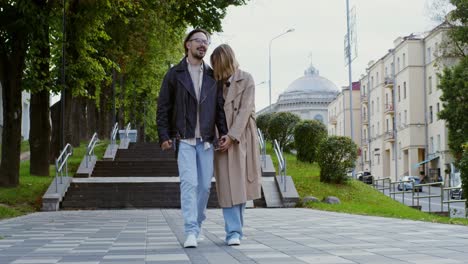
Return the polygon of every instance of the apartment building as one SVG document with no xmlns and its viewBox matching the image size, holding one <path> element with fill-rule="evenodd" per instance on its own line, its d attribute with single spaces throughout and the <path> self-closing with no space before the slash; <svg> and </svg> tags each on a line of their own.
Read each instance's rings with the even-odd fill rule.
<svg viewBox="0 0 468 264">
<path fill-rule="evenodd" d="M 341 92 L 337 94 L 333 100 L 328 106 L 328 121 L 329 119 L 328 128 L 328 134 L 331 135 L 344 136 L 351 137 L 350 107 L 349 87 L 343 87 Z M 360 95 L 360 82 L 353 82 L 352 87 L 352 97 L 353 105 L 352 109 L 353 117 L 353 139 L 355 143 L 359 146 L 361 145 L 361 132 Z"/>
<path fill-rule="evenodd" d="M 437 113 L 443 108 L 440 99 L 441 92 L 437 88 L 437 74 L 442 68 L 442 64 L 437 62 L 439 44 L 447 31 L 443 24 L 423 35 L 412 35 L 397 38 L 394 42 L 394 48 L 375 62 L 370 62 L 366 73 L 361 79 L 361 117 L 363 138 L 362 143 L 362 170 L 369 169 L 376 178 L 390 177 L 394 181 L 405 175 L 419 175 L 421 171 L 435 179 L 439 176 L 444 176 L 443 171 L 453 161 L 448 152 L 447 139 L 447 129 L 444 121 L 437 118 Z"/>
</svg>

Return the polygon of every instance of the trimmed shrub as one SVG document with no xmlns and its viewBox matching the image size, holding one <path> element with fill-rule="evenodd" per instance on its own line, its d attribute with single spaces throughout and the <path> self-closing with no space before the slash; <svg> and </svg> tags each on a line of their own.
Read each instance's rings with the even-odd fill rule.
<svg viewBox="0 0 468 264">
<path fill-rule="evenodd" d="M 272 141 L 277 140 L 280 147 L 285 151 L 287 151 L 286 146 L 290 146 L 293 141 L 293 134 L 296 124 L 300 122 L 300 118 L 298 115 L 288 112 L 282 112 L 276 113 L 271 117 L 269 124 L 268 131 L 269 139 Z"/>
<path fill-rule="evenodd" d="M 301 161 L 312 163 L 316 161 L 316 156 L 317 150 L 319 143 L 327 137 L 327 129 L 325 125 L 321 122 L 316 120 L 306 120 L 297 124 L 294 131 L 294 139 L 297 152 L 297 159 Z"/>
<path fill-rule="evenodd" d="M 262 132 L 265 139 L 265 140 L 270 139 L 268 133 L 268 129 L 270 122 L 271 119 L 274 113 L 266 113 L 260 115 L 256 118 L 256 122 L 257 126 Z"/>
<path fill-rule="evenodd" d="M 352 168 L 358 156 L 358 147 L 349 137 L 337 136 L 331 136 L 320 142 L 317 152 L 318 163 L 321 170 L 320 173 L 320 181 L 328 183 L 344 183 L 348 178 L 346 174 L 348 168 Z"/>
</svg>

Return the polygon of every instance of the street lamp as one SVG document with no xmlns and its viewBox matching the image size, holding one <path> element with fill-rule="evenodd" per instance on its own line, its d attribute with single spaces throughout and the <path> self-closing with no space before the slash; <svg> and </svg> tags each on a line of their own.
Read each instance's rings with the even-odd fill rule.
<svg viewBox="0 0 468 264">
<path fill-rule="evenodd" d="M 294 31 L 296 29 L 292 28 L 291 28 L 279 35 L 271 39 L 269 43 L 269 109 L 270 113 L 272 111 L 271 104 L 271 49 L 272 41 L 286 34 Z"/>
</svg>

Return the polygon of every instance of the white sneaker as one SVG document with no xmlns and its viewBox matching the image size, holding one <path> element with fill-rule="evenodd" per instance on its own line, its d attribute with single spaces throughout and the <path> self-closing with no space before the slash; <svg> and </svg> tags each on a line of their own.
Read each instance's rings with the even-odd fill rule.
<svg viewBox="0 0 468 264">
<path fill-rule="evenodd" d="M 236 246 L 240 245 L 240 239 L 235 237 L 236 238 L 232 238 L 227 241 L 228 246 Z"/>
<path fill-rule="evenodd" d="M 186 240 L 184 244 L 184 248 L 196 248 L 197 246 L 197 239 L 195 235 L 193 234 L 189 234 L 186 239 Z"/>
</svg>

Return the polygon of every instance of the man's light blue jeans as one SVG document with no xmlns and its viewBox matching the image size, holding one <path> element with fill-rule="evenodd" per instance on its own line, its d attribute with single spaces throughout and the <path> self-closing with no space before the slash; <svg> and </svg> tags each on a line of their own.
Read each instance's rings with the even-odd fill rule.
<svg viewBox="0 0 468 264">
<path fill-rule="evenodd" d="M 195 146 L 180 141 L 178 155 L 178 165 L 180 180 L 181 204 L 181 208 L 184 220 L 185 235 L 193 234 L 198 237 L 201 228 L 202 222 L 206 219 L 205 212 L 210 193 L 211 183 L 213 175 L 213 146 L 205 150 L 205 143 L 198 139 Z"/>
</svg>

